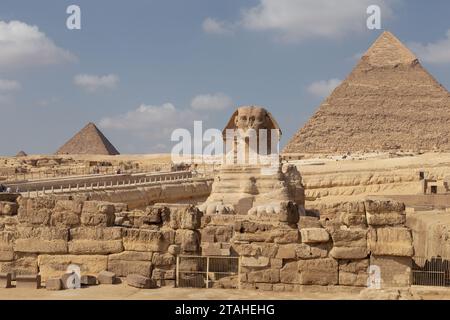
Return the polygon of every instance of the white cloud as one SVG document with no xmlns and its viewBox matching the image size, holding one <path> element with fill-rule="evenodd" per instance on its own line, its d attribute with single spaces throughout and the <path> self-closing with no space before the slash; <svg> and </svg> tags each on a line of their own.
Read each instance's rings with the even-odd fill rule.
<svg viewBox="0 0 450 320">
<path fill-rule="evenodd" d="M 11 22 L 0 21 L 0 68 L 10 68 L 39 65 L 49 65 L 73 61 L 77 59 L 72 53 L 55 45 L 55 43 L 50 39 L 36 26 L 32 26 L 19 21 L 9 21 Z"/>
<path fill-rule="evenodd" d="M 0 91 L 16 91 L 22 88 L 19 82 L 12 80 L 0 79 Z"/>
<path fill-rule="evenodd" d="M 368 17 L 366 11 L 368 6 L 374 4 L 373 0 L 260 0 L 256 6 L 241 10 L 241 18 L 233 24 L 215 21 L 212 17 L 203 22 L 203 29 L 220 34 L 238 27 L 253 31 L 267 31 L 274 32 L 281 41 L 293 42 L 316 37 L 333 38 L 345 35 L 349 35 L 366 30 L 366 21 Z M 402 0 L 376 0 L 375 4 L 380 5 L 382 22 L 392 17 L 393 13 L 392 8 L 397 2 L 401 4 Z"/>
<path fill-rule="evenodd" d="M 307 88 L 307 91 L 315 96 L 323 98 L 328 96 L 341 82 L 341 80 L 334 78 L 327 80 L 323 80 L 311 83 Z"/>
<path fill-rule="evenodd" d="M 117 75 L 111 74 L 103 76 L 92 75 L 86 74 L 79 74 L 74 77 L 74 84 L 83 89 L 89 92 L 94 92 L 100 89 L 112 89 L 116 87 L 119 82 L 119 78 Z"/>
<path fill-rule="evenodd" d="M 446 38 L 437 41 L 433 43 L 422 44 L 415 42 L 408 45 L 416 54 L 422 61 L 435 64 L 441 64 L 450 63 L 450 28 L 446 33 Z"/>
<path fill-rule="evenodd" d="M 214 94 L 202 94 L 198 95 L 192 99 L 191 104 L 192 109 L 197 110 L 223 110 L 232 107 L 233 103 L 232 99 L 228 96 L 222 93 L 216 93 Z"/>
<path fill-rule="evenodd" d="M 204 20 L 202 24 L 202 28 L 205 33 L 212 34 L 225 35 L 232 34 L 233 32 L 233 26 L 225 22 L 221 21 L 220 21 L 209 17 Z"/>
</svg>

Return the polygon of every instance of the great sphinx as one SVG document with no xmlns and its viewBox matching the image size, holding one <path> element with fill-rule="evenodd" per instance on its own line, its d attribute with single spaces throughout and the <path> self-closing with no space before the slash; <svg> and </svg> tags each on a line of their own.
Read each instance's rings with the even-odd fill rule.
<svg viewBox="0 0 450 320">
<path fill-rule="evenodd" d="M 269 215 L 278 213 L 288 206 L 294 207 L 301 213 L 304 209 L 304 190 L 301 176 L 295 166 L 281 163 L 278 151 L 278 146 L 281 135 L 280 127 L 272 115 L 264 108 L 257 106 L 244 106 L 239 108 L 234 112 L 223 131 L 224 146 L 227 146 L 224 160 L 214 181 L 211 193 L 206 202 L 200 205 L 199 209 L 207 214 Z"/>
</svg>

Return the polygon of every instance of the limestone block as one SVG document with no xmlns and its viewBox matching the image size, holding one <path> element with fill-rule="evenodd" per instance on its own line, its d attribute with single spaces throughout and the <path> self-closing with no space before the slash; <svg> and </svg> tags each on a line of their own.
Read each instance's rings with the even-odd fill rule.
<svg viewBox="0 0 450 320">
<path fill-rule="evenodd" d="M 411 286 L 411 279 L 412 257 L 383 256 L 371 255 L 370 260 L 370 266 L 376 266 L 379 268 L 381 279 L 381 288 L 390 287 L 396 287 Z"/>
<path fill-rule="evenodd" d="M 21 275 L 38 274 L 38 269 L 37 258 L 33 254 L 28 256 L 21 256 L 12 261 L 4 262 L 0 262 L 0 273 L 11 273 L 14 279 L 15 275 Z"/>
<path fill-rule="evenodd" d="M 58 291 L 62 289 L 63 288 L 61 278 L 57 277 L 55 278 L 50 278 L 45 281 L 45 286 L 46 290 L 54 291 Z"/>
<path fill-rule="evenodd" d="M 279 213 L 275 212 L 278 216 L 279 221 L 282 222 L 289 224 L 296 224 L 299 220 L 299 214 L 298 205 L 295 203 L 291 201 L 284 201 L 280 203 Z"/>
<path fill-rule="evenodd" d="M 336 285 L 338 282 L 338 265 L 337 261 L 331 258 L 322 258 L 324 259 L 301 260 L 298 261 L 299 283 L 303 285 Z"/>
<path fill-rule="evenodd" d="M 360 260 L 339 260 L 339 285 L 352 286 L 366 286 L 367 284 L 368 275 L 367 271 L 369 264 L 369 259 L 364 259 Z"/>
<path fill-rule="evenodd" d="M 202 229 L 201 230 L 201 238 L 202 242 L 229 242 L 233 236 L 233 226 L 231 225 L 221 226 L 217 226 L 209 225 Z"/>
<path fill-rule="evenodd" d="M 330 238 L 329 234 L 325 229 L 321 228 L 302 228 L 304 229 L 300 229 L 301 237 L 301 241 L 304 243 L 317 243 L 328 242 Z"/>
<path fill-rule="evenodd" d="M 14 232 L 10 231 L 0 231 L 0 261 L 12 261 L 14 258 L 14 251 L 13 247 L 14 239 Z"/>
<path fill-rule="evenodd" d="M 175 269 L 165 269 L 155 268 L 152 273 L 152 279 L 159 280 L 175 280 L 176 276 L 176 272 Z"/>
<path fill-rule="evenodd" d="M 169 253 L 159 253 L 157 252 L 153 254 L 152 261 L 153 265 L 157 267 L 168 266 L 172 266 L 176 264 L 176 257 Z"/>
<path fill-rule="evenodd" d="M 298 262 L 296 261 L 293 261 L 285 263 L 284 267 L 280 270 L 280 280 L 282 283 L 291 284 L 298 284 L 299 282 Z"/>
<path fill-rule="evenodd" d="M 271 258 L 274 258 L 277 254 L 278 249 L 279 245 L 271 243 L 235 243 L 231 246 L 236 252 L 240 256 L 263 256 Z"/>
<path fill-rule="evenodd" d="M 18 204 L 14 202 L 0 201 L 0 215 L 7 215 L 9 216 L 16 215 L 18 211 Z"/>
<path fill-rule="evenodd" d="M 147 277 L 151 276 L 151 274 L 153 267 L 152 262 L 153 253 L 149 252 L 144 252 L 127 251 L 117 254 L 112 254 L 108 256 L 108 271 L 114 272 L 116 275 L 121 277 L 126 276 L 129 274 L 139 274 Z"/>
<path fill-rule="evenodd" d="M 95 276 L 89 275 L 82 275 L 80 280 L 81 284 L 81 285 L 85 285 L 89 286 L 93 285 L 97 285 L 97 278 Z"/>
<path fill-rule="evenodd" d="M 105 202 L 95 201 L 84 201 L 81 216 L 81 223 L 86 226 L 101 226 L 106 227 L 114 225 L 115 217 L 115 208 L 113 204 Z"/>
<path fill-rule="evenodd" d="M 57 212 L 71 212 L 78 215 L 81 215 L 82 210 L 83 206 L 83 202 L 82 201 L 72 200 L 56 200 L 55 205 L 54 211 Z"/>
<path fill-rule="evenodd" d="M 14 251 L 18 252 L 39 253 L 67 253 L 68 229 L 59 227 L 35 227 L 17 226 L 17 234 L 14 246 Z"/>
<path fill-rule="evenodd" d="M 42 279 L 45 280 L 51 277 L 58 277 L 66 273 L 67 268 L 72 264 L 79 266 L 82 274 L 91 275 L 95 275 L 102 271 L 107 269 L 108 256 L 99 255 L 39 255 L 37 261 Z"/>
<path fill-rule="evenodd" d="M 20 223 L 25 223 L 42 226 L 49 225 L 51 215 L 55 206 L 55 200 L 48 198 L 19 198 L 18 203 L 19 203 L 18 218 Z"/>
<path fill-rule="evenodd" d="M 311 259 L 324 258 L 328 256 L 329 249 L 329 245 L 327 244 L 298 244 L 295 246 L 296 252 L 296 258 L 301 259 Z"/>
<path fill-rule="evenodd" d="M 406 256 L 411 257 L 414 253 L 411 231 L 407 228 L 403 227 L 383 227 L 381 228 L 375 228 L 371 229 L 368 235 L 368 241 L 369 249 L 373 254 L 378 255 Z"/>
<path fill-rule="evenodd" d="M 126 279 L 128 285 L 133 287 L 146 289 L 155 288 L 157 287 L 156 284 L 155 280 L 149 278 L 138 274 L 129 274 Z"/>
<path fill-rule="evenodd" d="M 319 218 L 310 216 L 300 216 L 299 219 L 298 226 L 300 230 L 304 228 L 321 228 L 322 226 L 320 222 Z"/>
<path fill-rule="evenodd" d="M 342 229 L 337 229 L 331 230 L 331 235 L 333 242 L 334 246 L 341 247 L 367 247 L 367 229 L 353 228 L 344 228 Z"/>
<path fill-rule="evenodd" d="M 197 231 L 191 230 L 180 229 L 176 230 L 175 243 L 180 245 L 182 252 L 198 252 L 200 249 L 200 233 Z"/>
<path fill-rule="evenodd" d="M 404 224 L 406 220 L 406 216 L 405 207 L 403 203 L 395 201 L 389 200 L 367 200 L 365 204 L 367 212 L 366 214 L 367 218 L 367 223 L 372 226 L 395 225 Z"/>
<path fill-rule="evenodd" d="M 180 221 L 180 227 L 183 229 L 187 229 L 192 230 L 199 229 L 201 225 L 201 221 L 202 213 L 197 207 L 193 206 L 190 206 L 184 210 L 181 214 Z"/>
<path fill-rule="evenodd" d="M 261 223 L 256 221 L 244 220 L 236 220 L 235 223 L 234 228 L 235 232 L 244 233 L 252 233 L 269 231 L 275 228 L 273 224 L 269 223 Z"/>
<path fill-rule="evenodd" d="M 123 229 L 123 245 L 125 250 L 130 251 L 139 251 L 160 252 L 167 251 L 168 246 L 171 244 L 169 239 L 167 239 L 167 235 L 161 231 L 157 231 L 140 229 Z"/>
<path fill-rule="evenodd" d="M 272 231 L 273 242 L 280 244 L 296 243 L 300 242 L 300 234 L 298 229 L 296 228 L 277 228 Z"/>
<path fill-rule="evenodd" d="M 254 271 L 247 273 L 247 281 L 251 283 L 276 283 L 280 282 L 280 271 L 275 269 L 265 269 L 267 270 L 262 270 Z"/>
<path fill-rule="evenodd" d="M 295 259 L 296 257 L 296 245 L 294 244 L 287 244 L 285 245 L 280 245 L 277 253 L 276 258 L 281 259 Z"/>
<path fill-rule="evenodd" d="M 78 228 L 70 229 L 70 237 L 71 241 L 69 241 L 68 246 L 69 253 L 78 254 L 104 254 L 117 253 L 123 251 L 122 236 L 121 228 L 113 227 L 82 227 Z"/>
<path fill-rule="evenodd" d="M 230 249 L 230 245 L 225 243 L 219 242 L 214 243 L 208 242 L 204 242 L 206 243 L 201 243 L 202 255 L 205 256 L 230 256 L 231 252 Z"/>
<path fill-rule="evenodd" d="M 339 212 L 338 215 L 340 222 L 348 226 L 366 226 L 367 224 L 365 208 L 364 202 L 361 201 L 357 202 L 349 202 L 344 204 L 346 205 L 342 208 L 344 212 Z"/>
<path fill-rule="evenodd" d="M 102 271 L 98 274 L 97 279 L 100 285 L 101 284 L 115 284 L 117 281 L 116 274 L 112 272 L 106 271 Z"/>
<path fill-rule="evenodd" d="M 362 259 L 367 257 L 369 253 L 367 247 L 336 247 L 336 246 L 332 248 L 330 252 L 330 256 L 336 259 Z"/>
<path fill-rule="evenodd" d="M 181 250 L 181 247 L 178 245 L 170 245 L 168 248 L 168 253 L 169 253 L 175 256 L 179 254 L 180 254 Z"/>
<path fill-rule="evenodd" d="M 241 266 L 244 267 L 268 267 L 269 265 L 270 259 L 267 257 L 262 256 L 256 257 L 247 256 L 243 256 L 242 258 L 241 256 Z"/>
</svg>

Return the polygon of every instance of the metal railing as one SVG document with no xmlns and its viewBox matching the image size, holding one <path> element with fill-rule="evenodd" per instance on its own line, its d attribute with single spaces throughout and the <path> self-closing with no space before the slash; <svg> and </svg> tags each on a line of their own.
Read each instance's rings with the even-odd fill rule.
<svg viewBox="0 0 450 320">
<path fill-rule="evenodd" d="M 421 257 L 414 257 L 412 267 L 412 285 L 437 286 L 446 287 L 450 286 L 450 260 L 444 258 L 438 257 L 433 257 L 428 259 Z"/>
<path fill-rule="evenodd" d="M 206 256 L 184 255 L 177 256 L 176 271 L 176 287 L 205 288 L 231 288 L 236 289 L 240 288 L 240 257 L 232 256 Z"/>
</svg>

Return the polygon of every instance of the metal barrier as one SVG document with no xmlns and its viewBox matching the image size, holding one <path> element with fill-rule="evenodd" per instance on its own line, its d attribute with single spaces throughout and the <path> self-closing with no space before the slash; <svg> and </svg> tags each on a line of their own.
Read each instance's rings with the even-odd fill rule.
<svg viewBox="0 0 450 320">
<path fill-rule="evenodd" d="M 205 256 L 183 255 L 177 256 L 176 271 L 176 286 L 183 288 L 189 287 L 192 288 L 215 288 L 240 289 L 240 257 L 222 256 Z"/>
<path fill-rule="evenodd" d="M 445 287 L 450 286 L 450 260 L 445 259 L 440 257 L 433 257 L 429 259 L 421 257 L 414 257 L 412 267 L 412 285 L 436 286 L 440 286 Z"/>
</svg>

